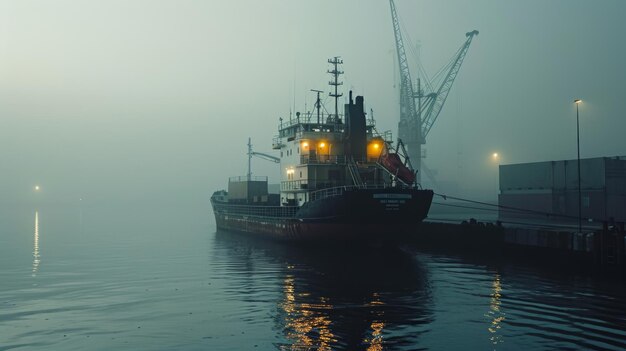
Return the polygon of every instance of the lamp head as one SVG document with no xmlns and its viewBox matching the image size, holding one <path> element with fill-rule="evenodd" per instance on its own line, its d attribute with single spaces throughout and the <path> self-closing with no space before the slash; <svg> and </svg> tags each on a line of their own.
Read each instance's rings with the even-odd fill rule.
<svg viewBox="0 0 626 351">
<path fill-rule="evenodd" d="M 574 103 L 578 105 L 579 104 L 583 101 L 580 99 L 576 99 L 575 98 Z"/>
</svg>

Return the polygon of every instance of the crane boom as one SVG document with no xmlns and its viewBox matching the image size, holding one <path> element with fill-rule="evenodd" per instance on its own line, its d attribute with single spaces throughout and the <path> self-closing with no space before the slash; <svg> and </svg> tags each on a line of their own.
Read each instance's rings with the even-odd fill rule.
<svg viewBox="0 0 626 351">
<path fill-rule="evenodd" d="M 400 87 L 400 120 L 398 126 L 398 138 L 403 141 L 407 148 L 407 157 L 411 160 L 413 165 L 419 170 L 421 166 L 421 146 L 424 142 L 422 137 L 421 118 L 416 106 L 415 96 L 403 39 L 394 1 L 390 0 L 390 6 L 396 46 L 397 56 L 399 65 L 401 82 Z M 417 173 L 415 182 L 420 183 L 421 179 L 420 173 Z"/>
<path fill-rule="evenodd" d="M 264 153 L 252 151 L 251 137 L 250 139 L 249 137 L 247 147 L 248 145 L 248 165 L 247 180 L 250 181 L 252 180 L 252 175 L 251 164 L 252 156 L 256 156 L 263 159 L 277 163 L 281 160 L 277 157 L 272 156 Z"/>
<path fill-rule="evenodd" d="M 263 153 L 259 152 L 253 152 L 255 151 L 251 152 L 251 155 L 256 156 L 260 158 L 265 160 L 270 161 L 277 163 L 280 163 L 280 158 Z"/>
<path fill-rule="evenodd" d="M 415 133 L 410 133 L 409 129 L 413 129 L 420 125 L 415 123 L 418 116 L 414 96 L 414 91 L 411 77 L 400 28 L 399 20 L 397 15 L 394 1 L 390 0 L 390 6 L 396 45 L 397 55 L 401 77 L 400 94 L 400 123 L 404 124 L 400 129 L 400 134 L 405 134 L 405 137 L 400 137 L 406 142 L 410 143 L 410 139 L 416 139 Z M 415 124 L 413 125 L 406 125 L 408 124 Z"/>
<path fill-rule="evenodd" d="M 454 58 L 451 66 L 446 76 L 429 106 L 422 123 L 422 128 L 421 135 L 425 138 L 431 129 L 442 109 L 455 79 L 456 78 L 472 41 L 473 37 L 479 33 L 477 30 L 473 30 L 473 31 L 466 33 L 467 38 L 464 44 L 463 44 Z"/>
<path fill-rule="evenodd" d="M 401 80 L 400 89 L 400 120 L 398 126 L 398 135 L 407 147 L 407 155 L 417 169 L 421 171 L 422 146 L 425 142 L 425 138 L 431 129 L 442 109 L 474 36 L 478 34 L 476 30 L 466 33 L 467 39 L 448 65 L 443 68 L 448 68 L 444 79 L 436 92 L 424 93 L 421 88 L 420 80 L 417 81 L 417 91 L 414 90 L 407 59 L 399 21 L 394 0 L 389 0 L 393 27 Z M 420 173 L 417 173 L 417 183 L 421 182 Z M 431 84 L 427 81 L 426 86 L 430 88 Z"/>
</svg>

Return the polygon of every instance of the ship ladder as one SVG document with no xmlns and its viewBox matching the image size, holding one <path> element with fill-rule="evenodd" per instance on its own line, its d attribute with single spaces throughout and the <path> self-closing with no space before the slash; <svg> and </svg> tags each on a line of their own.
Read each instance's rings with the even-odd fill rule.
<svg viewBox="0 0 626 351">
<path fill-rule="evenodd" d="M 360 188 L 363 187 L 363 182 L 361 178 L 356 164 L 353 158 L 350 158 L 349 162 L 348 163 L 348 169 L 352 178 L 354 185 Z"/>
</svg>

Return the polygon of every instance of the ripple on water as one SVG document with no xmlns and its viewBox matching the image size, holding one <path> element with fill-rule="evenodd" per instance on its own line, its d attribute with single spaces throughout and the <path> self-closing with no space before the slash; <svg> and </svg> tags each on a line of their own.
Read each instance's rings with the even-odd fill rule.
<svg viewBox="0 0 626 351">
<path fill-rule="evenodd" d="M 626 349 L 626 293 L 623 284 L 598 279 L 568 271 L 562 272 L 500 258 L 480 258 L 428 252 L 354 248 L 307 248 L 252 240 L 241 236 L 212 234 L 210 229 L 174 230 L 171 223 L 161 228 L 152 224 L 147 232 L 129 220 L 114 229 L 122 231 L 109 238 L 106 223 L 97 230 L 97 235 L 56 232 L 52 235 L 47 224 L 48 214 L 42 210 L 39 216 L 37 276 L 32 276 L 33 255 L 32 242 L 15 241 L 13 248 L 0 247 L 3 255 L 2 286 L 0 290 L 0 350 L 19 349 L 106 350 L 110 349 L 183 350 L 277 349 L 282 350 L 343 349 L 356 350 L 475 349 Z M 24 258 L 7 259 L 14 252 L 24 252 Z M 189 228 L 187 220 L 177 227 Z M 53 239 L 62 241 L 55 249 Z"/>
</svg>

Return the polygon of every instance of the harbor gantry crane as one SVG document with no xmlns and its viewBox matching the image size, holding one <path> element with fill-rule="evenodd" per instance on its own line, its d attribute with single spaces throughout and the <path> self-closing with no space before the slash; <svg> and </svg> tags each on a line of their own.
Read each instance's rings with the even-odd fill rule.
<svg viewBox="0 0 626 351">
<path fill-rule="evenodd" d="M 434 124 L 444 105 L 453 83 L 459 71 L 474 36 L 479 35 L 477 30 L 466 33 L 466 40 L 442 71 L 446 73 L 437 90 L 428 89 L 432 92 L 425 93 L 421 86 L 421 80 L 417 79 L 417 91 L 414 89 L 405 50 L 394 0 L 390 0 L 390 7 L 400 73 L 400 119 L 398 127 L 398 136 L 407 147 L 408 156 L 412 165 L 421 172 L 422 168 L 422 155 L 421 146 L 425 144 L 425 139 Z M 421 182 L 420 172 L 415 181 Z M 431 83 L 427 81 L 427 87 L 432 87 Z"/>
</svg>

